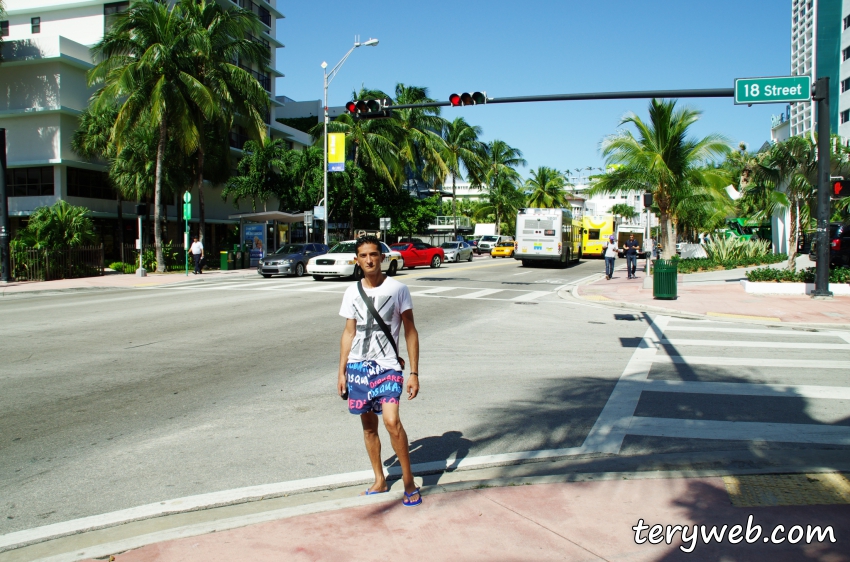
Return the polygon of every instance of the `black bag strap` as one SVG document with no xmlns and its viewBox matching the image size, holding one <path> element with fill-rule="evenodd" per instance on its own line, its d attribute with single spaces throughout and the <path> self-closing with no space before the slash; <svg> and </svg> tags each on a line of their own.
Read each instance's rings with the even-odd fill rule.
<svg viewBox="0 0 850 562">
<path fill-rule="evenodd" d="M 357 285 L 359 293 L 370 313 L 377 323 L 389 341 L 394 351 L 398 361 L 403 367 L 404 361 L 400 358 L 397 345 L 388 326 L 375 309 L 371 299 L 366 294 L 360 281 L 358 281 Z"/>
</svg>

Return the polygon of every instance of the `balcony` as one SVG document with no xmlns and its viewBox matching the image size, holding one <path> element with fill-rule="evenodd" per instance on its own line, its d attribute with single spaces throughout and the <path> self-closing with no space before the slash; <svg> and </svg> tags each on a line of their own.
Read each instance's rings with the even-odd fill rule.
<svg viewBox="0 0 850 562">
<path fill-rule="evenodd" d="M 267 92 L 271 93 L 271 77 L 254 70 L 246 66 L 240 64 L 239 67 L 247 72 L 253 76 L 261 85 Z"/>
<path fill-rule="evenodd" d="M 271 28 L 271 14 L 267 9 L 257 4 L 251 0 L 230 0 L 235 4 L 244 9 L 251 11 L 257 15 L 262 23 L 264 23 L 267 27 Z"/>
<path fill-rule="evenodd" d="M 250 138 L 249 136 L 238 131 L 231 130 L 229 134 L 229 146 L 239 150 L 243 150 L 245 144 Z"/>
<path fill-rule="evenodd" d="M 472 228 L 470 217 L 460 216 L 455 217 L 451 216 L 437 216 L 432 224 L 428 226 L 428 230 L 437 230 L 446 231 L 453 230 L 455 226 L 455 221 L 459 230 L 471 230 Z"/>
</svg>

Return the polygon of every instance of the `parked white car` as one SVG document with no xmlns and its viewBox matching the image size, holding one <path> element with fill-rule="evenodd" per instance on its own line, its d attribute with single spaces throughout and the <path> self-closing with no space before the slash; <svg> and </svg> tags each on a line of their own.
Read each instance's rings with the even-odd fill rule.
<svg viewBox="0 0 850 562">
<path fill-rule="evenodd" d="M 307 266 L 307 273 L 313 276 L 314 280 L 322 280 L 326 277 L 353 277 L 359 280 L 362 276 L 362 272 L 356 264 L 356 241 L 351 240 L 341 242 L 332 247 L 328 253 L 309 259 Z M 381 241 L 381 250 L 384 255 L 384 259 L 381 265 L 381 270 L 391 276 L 404 267 L 404 261 L 402 256 L 399 252 L 392 250 Z"/>
</svg>

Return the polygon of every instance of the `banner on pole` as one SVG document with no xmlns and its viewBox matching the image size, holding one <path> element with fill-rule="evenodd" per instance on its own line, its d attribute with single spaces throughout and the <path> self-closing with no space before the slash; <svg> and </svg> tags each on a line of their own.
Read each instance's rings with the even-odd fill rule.
<svg viewBox="0 0 850 562">
<path fill-rule="evenodd" d="M 325 207 L 323 206 L 314 206 L 313 209 L 313 216 L 315 220 L 325 220 Z"/>
<path fill-rule="evenodd" d="M 328 133 L 328 160 L 327 164 L 329 172 L 335 172 L 344 171 L 345 167 L 345 133 Z"/>
</svg>

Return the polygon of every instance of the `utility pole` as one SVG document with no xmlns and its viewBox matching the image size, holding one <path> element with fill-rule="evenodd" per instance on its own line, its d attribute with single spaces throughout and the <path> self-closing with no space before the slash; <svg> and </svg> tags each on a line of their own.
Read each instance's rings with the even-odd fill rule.
<svg viewBox="0 0 850 562">
<path fill-rule="evenodd" d="M 830 135 L 829 92 L 829 77 L 822 77 L 817 79 L 815 86 L 814 99 L 817 103 L 817 139 L 818 161 L 817 184 L 817 258 L 815 282 L 815 289 L 811 297 L 818 299 L 827 299 L 833 297 L 829 289 L 829 275 L 830 243 L 829 236 L 830 198 L 829 188 L 830 182 Z"/>
<path fill-rule="evenodd" d="M 6 179 L 7 164 L 6 153 L 6 132 L 5 128 L 0 128 L 0 282 L 7 283 L 11 282 L 10 261 L 10 232 L 8 212 L 8 205 Z"/>
</svg>

